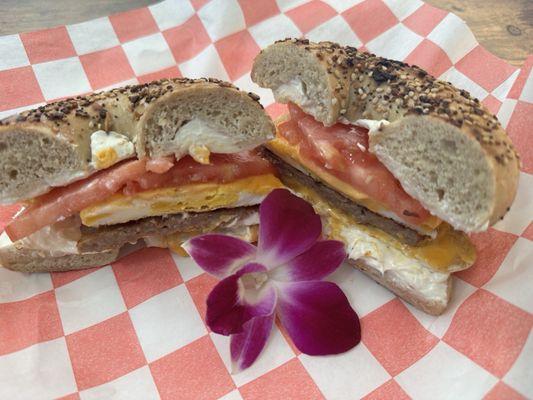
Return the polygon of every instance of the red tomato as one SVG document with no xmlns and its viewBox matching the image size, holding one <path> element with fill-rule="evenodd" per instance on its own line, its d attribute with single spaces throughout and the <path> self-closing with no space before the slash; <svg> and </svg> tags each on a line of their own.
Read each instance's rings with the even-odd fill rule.
<svg viewBox="0 0 533 400">
<path fill-rule="evenodd" d="M 306 114 L 293 104 L 289 104 L 291 119 L 278 127 L 279 132 L 291 145 L 299 144 L 299 154 L 306 159 L 362 192 L 385 206 L 400 218 L 408 223 L 419 225 L 430 216 L 429 212 L 423 208 L 420 203 L 405 192 L 398 181 L 386 168 L 375 155 L 368 151 L 368 131 L 364 128 L 339 123 L 331 127 L 324 127 L 322 123 L 318 122 L 312 117 Z"/>
<path fill-rule="evenodd" d="M 5 228 L 6 232 L 12 241 L 23 238 L 44 227 L 75 214 L 84 208 L 114 194 L 129 180 L 133 177 L 139 176 L 145 173 L 146 161 L 142 160 L 125 161 L 118 165 L 95 174 L 83 180 L 75 182 L 65 187 L 56 188 L 38 198 Z"/>
<path fill-rule="evenodd" d="M 140 191 L 161 187 L 169 187 L 198 182 L 227 182 L 251 176 L 270 173 L 274 171 L 270 163 L 254 153 L 248 152 L 235 155 L 211 155 L 211 164 L 205 165 L 197 163 L 189 156 L 185 157 L 169 168 L 168 159 L 162 160 L 152 164 L 150 168 L 167 172 L 159 173 L 147 171 L 147 160 L 136 160 L 126 161 L 105 170 L 98 172 L 83 180 L 75 182 L 65 187 L 55 188 L 49 192 L 35 199 L 33 203 L 14 219 L 6 228 L 6 232 L 12 241 L 16 241 L 60 220 L 76 214 L 85 208 L 107 198 L 120 191 L 127 195 L 133 194 Z"/>
<path fill-rule="evenodd" d="M 227 155 L 217 154 L 211 154 L 210 159 L 210 164 L 201 164 L 195 161 L 189 156 L 182 158 L 171 168 L 167 172 L 160 174 L 148 172 L 137 178 L 131 179 L 124 191 L 124 193 L 129 195 L 140 191 L 163 187 L 173 187 L 183 185 L 189 183 L 200 183 L 211 182 L 224 183 L 251 176 L 260 175 L 275 172 L 271 164 L 254 153 L 248 152 L 244 153 Z"/>
</svg>

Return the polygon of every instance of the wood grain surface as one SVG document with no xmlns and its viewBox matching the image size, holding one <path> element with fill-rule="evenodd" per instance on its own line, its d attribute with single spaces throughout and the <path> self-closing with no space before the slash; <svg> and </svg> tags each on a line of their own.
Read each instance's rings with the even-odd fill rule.
<svg viewBox="0 0 533 400">
<path fill-rule="evenodd" d="M 533 54 L 533 0 L 425 0 L 430 4 L 452 12 L 467 22 L 479 42 L 492 53 L 516 66 L 521 66 L 527 56 Z"/>
<path fill-rule="evenodd" d="M 493 53 L 515 65 L 520 66 L 528 55 L 533 53 L 533 0 L 427 0 L 428 3 L 452 12 L 456 14 L 467 22 L 481 44 Z M 66 0 L 0 0 L 0 35 L 30 31 L 55 26 L 75 23 L 155 3 L 157 0 L 86 0 L 82 1 Z"/>
</svg>

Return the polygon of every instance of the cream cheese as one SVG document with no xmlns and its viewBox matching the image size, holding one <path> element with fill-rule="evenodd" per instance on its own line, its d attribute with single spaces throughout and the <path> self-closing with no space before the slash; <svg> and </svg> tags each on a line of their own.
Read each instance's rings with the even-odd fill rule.
<svg viewBox="0 0 533 400">
<path fill-rule="evenodd" d="M 421 261 L 407 256 L 397 249 L 389 246 L 378 239 L 354 227 L 344 227 L 340 233 L 342 239 L 346 244 L 348 256 L 352 260 L 362 259 L 370 266 L 383 274 L 393 274 L 397 283 L 407 289 L 414 290 L 435 301 L 445 301 L 447 297 L 447 280 L 451 274 L 447 273 L 436 271 Z"/>
<path fill-rule="evenodd" d="M 58 222 L 52 225 L 47 226 L 32 234 L 16 242 L 17 245 L 28 249 L 41 251 L 46 253 L 53 257 L 57 257 L 70 254 L 79 254 L 77 244 L 81 237 L 81 233 L 80 229 L 81 223 L 79 217 L 75 216 Z M 0 237 L 0 248 L 5 247 L 12 246 L 13 242 L 9 238 L 5 232 Z"/>
<path fill-rule="evenodd" d="M 313 115 L 319 111 L 318 109 L 320 105 L 313 96 L 309 96 L 306 91 L 304 84 L 301 79 L 295 78 L 290 81 L 272 89 L 276 101 L 282 103 L 292 102 L 298 104 L 299 107 L 303 109 L 308 113 Z"/>
<path fill-rule="evenodd" d="M 11 246 L 13 243 L 9 238 L 6 232 L 4 231 L 0 236 L 0 249 L 3 248 Z"/>
<path fill-rule="evenodd" d="M 244 150 L 244 146 L 241 146 L 230 139 L 227 133 L 221 132 L 219 128 L 213 126 L 207 122 L 198 118 L 194 118 L 179 128 L 174 136 L 172 147 L 177 160 L 187 155 L 191 155 L 196 161 L 205 164 L 208 159 L 210 152 L 215 152 L 213 149 L 218 153 L 232 153 Z"/>
<path fill-rule="evenodd" d="M 351 121 L 345 117 L 343 116 L 338 118 L 338 122 L 347 125 L 354 125 L 368 129 L 370 135 L 374 134 L 377 131 L 383 126 L 387 126 L 391 123 L 387 120 L 383 120 L 363 119 L 359 119 L 355 121 Z"/>
<path fill-rule="evenodd" d="M 371 136 L 382 127 L 386 126 L 390 124 L 390 122 L 386 120 L 378 120 L 364 119 L 360 119 L 355 121 L 354 125 L 366 128 L 368 131 L 369 136 Z"/>
</svg>

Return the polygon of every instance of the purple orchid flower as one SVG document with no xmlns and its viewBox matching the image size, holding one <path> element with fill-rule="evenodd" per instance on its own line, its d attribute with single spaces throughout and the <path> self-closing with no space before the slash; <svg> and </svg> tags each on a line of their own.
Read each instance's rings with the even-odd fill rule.
<svg viewBox="0 0 533 400">
<path fill-rule="evenodd" d="M 332 240 L 319 240 L 322 229 L 320 217 L 315 213 L 311 205 L 284 189 L 276 189 L 267 196 L 259 207 L 260 221 L 258 247 L 234 237 L 218 234 L 205 234 L 188 240 L 183 246 L 197 264 L 207 272 L 222 280 L 214 287 L 207 300 L 207 324 L 213 332 L 224 335 L 230 335 L 230 349 L 234 372 L 248 368 L 257 358 L 266 345 L 276 314 L 298 349 L 305 354 L 316 355 L 338 354 L 347 351 L 359 343 L 361 337 L 359 320 L 341 289 L 334 283 L 322 280 L 338 268 L 346 257 L 343 243 Z"/>
</svg>

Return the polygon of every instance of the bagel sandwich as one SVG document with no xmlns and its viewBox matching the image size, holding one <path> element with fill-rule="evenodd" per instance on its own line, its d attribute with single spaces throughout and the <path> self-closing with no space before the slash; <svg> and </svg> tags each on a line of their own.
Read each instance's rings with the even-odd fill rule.
<svg viewBox="0 0 533 400">
<path fill-rule="evenodd" d="M 289 112 L 276 120 L 276 137 L 265 145 L 264 155 L 276 165 L 282 182 L 311 203 L 322 217 L 327 235 L 344 242 L 351 263 L 408 302 L 429 314 L 438 315 L 444 311 L 450 299 L 452 288 L 451 273 L 468 268 L 475 262 L 475 249 L 466 234 L 483 231 L 502 218 L 509 209 L 516 193 L 519 173 L 519 158 L 509 138 L 494 115 L 466 92 L 433 77 L 419 67 L 387 59 L 329 42 L 313 43 L 304 39 L 284 39 L 262 50 L 254 62 L 251 77 L 260 87 L 272 89 L 276 101 L 288 104 Z"/>
<path fill-rule="evenodd" d="M 236 235 L 248 241 L 256 241 L 259 202 L 273 189 L 282 186 L 272 165 L 258 155 L 256 147 L 274 136 L 274 126 L 254 94 L 242 92 L 231 84 L 213 79 L 193 79 L 178 78 L 119 88 L 104 92 L 62 100 L 0 120 L 0 204 L 22 203 L 23 207 L 6 227 L 0 239 L 0 265 L 10 269 L 28 272 L 43 271 L 60 271 L 98 266 L 110 263 L 128 251 L 144 246 L 168 247 L 180 252 L 182 242 L 192 235 L 213 231 Z"/>
</svg>

